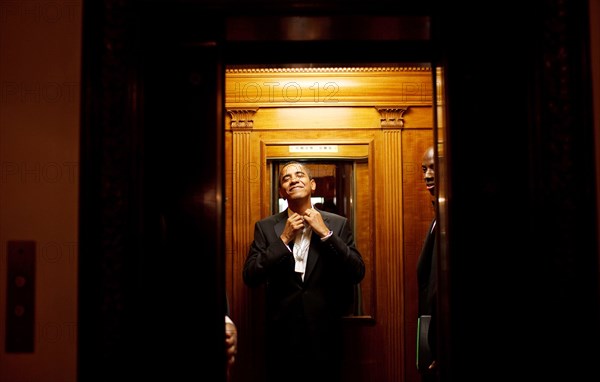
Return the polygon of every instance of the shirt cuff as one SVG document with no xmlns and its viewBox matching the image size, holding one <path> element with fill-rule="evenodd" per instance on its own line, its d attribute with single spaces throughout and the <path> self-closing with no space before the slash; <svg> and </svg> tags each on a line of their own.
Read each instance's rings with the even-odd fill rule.
<svg viewBox="0 0 600 382">
<path fill-rule="evenodd" d="M 333 231 L 330 230 L 327 235 L 321 238 L 321 241 L 325 241 L 330 237 L 333 235 Z"/>
</svg>

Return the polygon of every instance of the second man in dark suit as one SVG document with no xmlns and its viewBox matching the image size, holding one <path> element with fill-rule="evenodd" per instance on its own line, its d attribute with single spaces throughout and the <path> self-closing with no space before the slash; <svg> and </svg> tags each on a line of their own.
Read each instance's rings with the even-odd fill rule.
<svg viewBox="0 0 600 382">
<path fill-rule="evenodd" d="M 418 334 L 417 367 L 422 376 L 421 382 L 430 382 L 437 381 L 436 375 L 438 371 L 437 360 L 437 299 L 438 293 L 437 270 L 437 261 L 435 245 L 437 223 L 435 216 L 428 230 L 417 265 L 418 297 L 418 313 L 419 317 Z M 435 206 L 435 164 L 434 147 L 430 146 L 423 155 L 422 162 L 422 169 L 423 177 L 426 187 L 430 194 L 433 208 Z"/>
</svg>

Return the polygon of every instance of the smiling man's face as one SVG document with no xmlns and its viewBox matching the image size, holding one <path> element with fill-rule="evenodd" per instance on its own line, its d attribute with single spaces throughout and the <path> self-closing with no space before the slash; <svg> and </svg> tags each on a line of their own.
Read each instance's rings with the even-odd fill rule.
<svg viewBox="0 0 600 382">
<path fill-rule="evenodd" d="M 422 168 L 423 176 L 427 189 L 433 197 L 435 194 L 435 182 L 434 155 L 434 151 L 433 147 L 429 147 L 426 151 L 423 156 L 422 161 Z"/>
<path fill-rule="evenodd" d="M 293 163 L 285 166 L 281 169 L 279 178 L 280 186 L 279 193 L 280 191 L 280 196 L 286 200 L 294 200 L 306 198 L 310 198 L 312 192 L 317 188 L 314 179 L 310 178 L 307 170 L 300 164 Z"/>
</svg>

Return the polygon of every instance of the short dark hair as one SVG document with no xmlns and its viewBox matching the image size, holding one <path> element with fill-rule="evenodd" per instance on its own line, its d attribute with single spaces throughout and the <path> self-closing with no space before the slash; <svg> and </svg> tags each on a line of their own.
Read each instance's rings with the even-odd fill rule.
<svg viewBox="0 0 600 382">
<path fill-rule="evenodd" d="M 294 160 L 286 162 L 280 167 L 279 171 L 278 182 L 280 187 L 281 185 L 281 173 L 283 169 L 291 165 L 296 165 L 302 167 L 302 168 L 308 177 L 310 179 L 308 180 L 313 179 L 312 174 L 310 170 L 304 163 Z"/>
</svg>

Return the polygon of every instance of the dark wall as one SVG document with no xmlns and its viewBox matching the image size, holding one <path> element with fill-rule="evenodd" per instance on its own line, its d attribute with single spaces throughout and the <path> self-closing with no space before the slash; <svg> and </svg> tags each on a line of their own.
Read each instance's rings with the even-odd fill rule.
<svg viewBox="0 0 600 382">
<path fill-rule="evenodd" d="M 465 13 L 468 2 L 442 3 L 438 40 L 447 74 L 448 127 L 446 139 L 449 184 L 448 267 L 450 310 L 448 354 L 444 380 L 506 380 L 518 375 L 531 380 L 579 380 L 587 373 L 585 366 L 598 358 L 598 349 L 585 346 L 599 341 L 598 290 L 598 266 L 594 148 L 588 54 L 587 2 L 537 1 L 526 7 L 518 1 L 491 5 L 488 12 Z"/>
<path fill-rule="evenodd" d="M 208 374 L 215 381 L 224 380 L 224 325 L 225 299 L 224 282 L 222 186 L 223 143 L 220 45 L 221 20 L 195 9 L 172 7 L 166 12 L 161 4 L 107 1 L 103 3 L 89 2 L 85 6 L 82 148 L 79 365 L 78 374 L 81 381 L 182 380 L 202 380 Z"/>
</svg>

